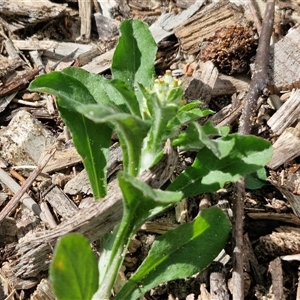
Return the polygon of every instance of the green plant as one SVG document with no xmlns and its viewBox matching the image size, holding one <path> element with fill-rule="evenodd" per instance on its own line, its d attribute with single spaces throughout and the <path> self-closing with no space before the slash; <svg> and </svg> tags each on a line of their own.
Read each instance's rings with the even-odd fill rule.
<svg viewBox="0 0 300 300">
<path fill-rule="evenodd" d="M 261 168 L 254 173 L 248 174 L 245 178 L 245 184 L 247 189 L 252 189 L 252 190 L 261 188 L 262 187 L 266 184 L 267 180 L 267 173 L 265 168 Z"/>
<path fill-rule="evenodd" d="M 121 223 L 117 226 L 112 234 L 105 235 L 101 242 L 101 253 L 98 269 L 99 273 L 95 271 L 93 254 L 82 237 L 76 234 L 60 239 L 56 247 L 53 262 L 50 269 L 50 276 L 58 299 L 70 299 L 69 291 L 73 288 L 72 298 L 80 299 L 101 299 L 108 299 L 125 255 L 129 241 L 134 232 L 147 220 L 184 197 L 217 190 L 227 182 L 238 180 L 241 176 L 255 172 L 263 167 L 270 159 L 273 150 L 268 142 L 256 137 L 230 134 L 228 127 L 215 128 L 210 122 L 201 127 L 196 120 L 213 112 L 199 107 L 200 102 L 184 103 L 183 98 L 183 89 L 180 82 L 172 78 L 168 71 L 162 78 L 155 79 L 154 64 L 157 48 L 148 28 L 144 23 L 136 20 L 126 20 L 120 25 L 121 35 L 115 51 L 112 64 L 112 81 L 99 76 L 90 74 L 80 69 L 70 68 L 38 77 L 30 85 L 31 90 L 50 93 L 57 96 L 59 110 L 62 118 L 71 131 L 76 148 L 81 156 L 90 180 L 95 199 L 99 199 L 105 196 L 107 187 L 106 167 L 111 136 L 113 131 L 117 132 L 123 155 L 124 170 L 118 173 L 118 182 L 123 195 L 124 213 Z M 148 256 L 136 272 L 125 284 L 115 299 L 135 299 L 161 282 L 189 276 L 208 266 L 226 243 L 230 228 L 227 218 L 220 209 L 213 207 L 202 212 L 193 222 L 180 226 L 157 239 Z M 183 150 L 197 151 L 195 162 L 175 179 L 165 191 L 154 189 L 137 179 L 142 172 L 157 164 L 163 155 L 163 149 L 167 140 L 171 140 L 173 146 Z M 87 263 L 82 263 L 79 269 L 72 266 L 77 264 L 83 254 Z M 84 278 L 91 267 L 91 272 L 86 281 Z M 187 129 L 182 132 L 183 124 Z"/>
</svg>

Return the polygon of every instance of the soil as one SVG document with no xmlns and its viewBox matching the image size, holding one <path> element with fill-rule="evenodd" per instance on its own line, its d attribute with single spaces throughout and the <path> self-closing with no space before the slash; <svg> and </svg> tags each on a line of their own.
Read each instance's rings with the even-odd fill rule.
<svg viewBox="0 0 300 300">
<path fill-rule="evenodd" d="M 178 15 L 196 1 L 153 0 L 149 1 L 120 1 L 111 11 L 111 17 L 106 20 L 111 29 L 108 33 L 98 29 L 96 15 L 93 19 L 90 39 L 79 35 L 80 29 L 79 6 L 77 1 L 59 0 L 50 2 L 54 5 L 64 5 L 68 12 L 58 13 L 42 21 L 32 12 L 42 8 L 37 5 L 24 15 L 15 11 L 8 13 L 9 1 L 0 6 L 0 60 L 4 62 L 0 67 L 0 113 L 1 135 L 18 112 L 24 111 L 41 124 L 43 130 L 53 138 L 49 143 L 61 138 L 66 157 L 63 159 L 64 169 L 44 171 L 32 183 L 26 191 L 38 204 L 48 201 L 49 213 L 54 218 L 54 225 L 46 224 L 21 204 L 10 211 L 9 216 L 0 226 L 0 251 L 2 291 L 0 288 L 0 299 L 54 299 L 50 291 L 46 296 L 38 288 L 47 278 L 47 268 L 43 267 L 26 275 L 19 276 L 15 267 L 22 257 L 16 250 L 35 237 L 42 236 L 69 217 L 59 213 L 48 198 L 61 197 L 59 201 L 68 201 L 69 213 L 77 212 L 78 207 L 88 205 L 92 199 L 90 189 L 81 187 L 74 193 L 66 192 L 67 183 L 84 168 L 79 156 L 71 153 L 72 142 L 58 113 L 54 98 L 27 92 L 28 84 L 41 72 L 47 73 L 70 65 L 81 67 L 87 65 L 74 58 L 77 50 L 67 57 L 70 51 L 60 58 L 47 56 L 41 53 L 42 60 L 39 66 L 33 59 L 34 46 L 16 50 L 18 55 L 9 58 L 8 41 L 26 40 L 42 42 L 56 42 L 63 47 L 62 41 L 87 46 L 97 44 L 98 56 L 108 53 L 115 46 L 118 36 L 117 28 L 120 21 L 129 18 L 137 18 L 151 25 L 162 15 L 169 12 Z M 299 277 L 300 243 L 300 221 L 298 211 L 300 166 L 298 144 L 293 141 L 289 149 L 284 151 L 279 165 L 266 167 L 268 180 L 263 182 L 256 178 L 255 188 L 245 190 L 244 205 L 244 246 L 243 259 L 244 299 L 300 299 Z M 159 49 L 155 66 L 158 76 L 170 69 L 185 83 L 187 100 L 199 98 L 199 91 L 190 85 L 197 76 L 197 70 L 204 72 L 203 63 L 212 62 L 219 78 L 229 81 L 244 79 L 238 82 L 246 85 L 233 90 L 226 86 L 224 93 L 213 88 L 207 89 L 208 83 L 203 84 L 200 93 L 205 104 L 219 116 L 232 104 L 231 112 L 224 116 L 234 133 L 239 129 L 239 114 L 235 115 L 234 103 L 241 103 L 246 97 L 253 72 L 251 68 L 259 41 L 260 30 L 254 18 L 246 24 L 230 24 L 224 28 L 213 31 L 209 37 L 205 38 L 195 53 L 189 53 L 185 40 L 189 34 L 183 34 L 181 30 L 193 30 L 186 23 L 166 37 L 158 43 Z M 221 206 L 233 222 L 233 206 L 236 189 L 235 184 L 230 183 L 215 193 L 202 195 L 182 201 L 176 208 L 170 209 L 144 225 L 133 237 L 125 259 L 123 276 L 130 276 L 143 260 L 156 237 L 181 223 L 189 222 L 205 207 L 216 205 Z M 234 238 L 231 236 L 222 256 L 204 271 L 188 278 L 165 283 L 147 293 L 143 299 L 199 299 L 239 299 L 231 293 L 236 282 L 231 273 L 235 267 L 233 262 Z M 293 83 L 284 90 L 275 83 L 258 99 L 255 114 L 251 120 L 251 134 L 265 138 L 273 144 L 285 133 L 273 130 L 268 122 L 278 109 L 269 100 L 275 98 L 283 104 L 291 96 L 292 88 L 299 89 L 299 80 L 295 77 Z M 288 33 L 288 29 L 299 27 L 300 13 L 300 1 L 278 1 L 275 13 L 272 41 L 278 44 Z M 22 153 L 5 154 L 2 140 L 1 168 L 20 184 L 24 183 L 32 171 L 28 168 L 18 169 L 14 159 L 22 157 Z M 12 192 L 0 178 L 0 204 L 1 211 L 18 191 Z M 191 164 L 194 158 L 194 153 L 182 153 L 174 176 Z M 118 165 L 114 165 L 110 174 L 111 180 L 121 166 L 118 160 Z M 297 131 L 298 116 L 287 127 Z M 53 248 L 55 241 L 44 240 L 43 246 Z M 52 255 L 43 248 L 44 256 L 49 264 Z M 25 127 L 26 119 L 23 114 L 17 127 Z M 295 48 L 294 59 L 299 59 L 300 45 Z M 106 68 L 100 74 L 109 77 L 111 72 Z M 92 13 L 99 13 L 100 6 L 93 6 Z M 216 118 L 211 120 L 219 125 L 224 118 Z M 37 165 L 33 159 L 21 164 Z M 99 248 L 97 239 L 93 244 L 96 253 Z M 243 17 L 247 14 L 247 10 L 238 10 Z M 17 30 L 11 26 L 25 25 Z M 55 194 L 46 196 L 51 189 Z M 30 24 L 30 17 L 37 20 Z M 287 137 L 282 144 L 289 144 Z M 288 76 L 288 69 L 282 77 Z M 210 21 L 214 24 L 213 13 Z M 211 3 L 206 1 L 204 8 Z M 59 190 L 53 191 L 53 185 Z M 32 262 L 28 260 L 28 269 Z M 39 48 L 40 52 L 47 51 Z"/>
</svg>

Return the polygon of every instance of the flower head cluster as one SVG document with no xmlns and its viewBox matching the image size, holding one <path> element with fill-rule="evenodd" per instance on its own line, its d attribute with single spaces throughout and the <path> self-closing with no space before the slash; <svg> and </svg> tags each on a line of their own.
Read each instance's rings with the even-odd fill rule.
<svg viewBox="0 0 300 300">
<path fill-rule="evenodd" d="M 160 107 L 162 108 L 168 106 L 173 106 L 180 107 L 185 104 L 183 100 L 183 93 L 184 91 L 182 86 L 182 82 L 175 78 L 171 76 L 171 71 L 167 70 L 165 75 L 156 79 L 153 84 L 152 88 L 146 88 L 142 89 L 143 91 L 144 98 L 142 110 L 144 119 L 150 118 L 154 116 L 155 107 Z"/>
<path fill-rule="evenodd" d="M 165 104 L 169 103 L 180 104 L 183 94 L 182 81 L 179 80 L 173 77 L 172 77 L 170 69 L 165 72 L 165 75 L 155 80 L 154 85 L 152 90 L 157 96 L 161 104 Z"/>
</svg>

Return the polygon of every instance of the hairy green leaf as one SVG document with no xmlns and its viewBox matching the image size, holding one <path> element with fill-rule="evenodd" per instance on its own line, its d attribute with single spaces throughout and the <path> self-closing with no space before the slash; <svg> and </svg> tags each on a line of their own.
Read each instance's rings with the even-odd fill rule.
<svg viewBox="0 0 300 300">
<path fill-rule="evenodd" d="M 80 68 L 69 67 L 65 69 L 60 72 L 64 75 L 69 76 L 84 85 L 92 96 L 94 100 L 93 102 L 88 102 L 81 98 L 72 98 L 82 103 L 94 103 L 94 102 L 103 104 L 110 105 L 114 103 L 118 106 L 124 104 L 123 98 L 118 97 L 118 94 L 111 85 L 110 81 L 104 77 L 97 74 L 93 74 L 86 71 Z M 65 83 L 63 79 L 62 84 Z M 74 83 L 75 84 L 77 85 L 79 83 Z"/>
<path fill-rule="evenodd" d="M 104 197 L 106 194 L 107 183 L 106 176 L 106 167 L 111 139 L 112 129 L 106 124 L 96 124 L 84 116 L 78 109 L 84 104 L 93 103 L 97 103 L 92 92 L 98 94 L 90 86 L 86 87 L 80 80 L 83 75 L 76 68 L 65 70 L 66 73 L 60 72 L 55 72 L 45 75 L 39 77 L 32 82 L 30 86 L 30 90 L 46 92 L 57 96 L 58 100 L 58 105 L 61 116 L 67 126 L 71 131 L 75 147 L 81 156 L 90 180 L 94 196 L 97 199 Z M 74 77 L 70 76 L 73 74 L 77 75 Z"/>
<path fill-rule="evenodd" d="M 244 175 L 252 173 L 266 165 L 271 158 L 272 154 L 272 148 L 270 142 L 254 136 L 247 136 L 236 134 L 231 134 L 223 138 L 226 141 L 234 140 L 234 147 L 230 153 L 225 157 L 221 159 L 217 159 L 214 153 L 206 147 L 203 148 L 199 151 L 195 160 L 191 167 L 189 167 L 179 176 L 175 180 L 168 188 L 168 190 L 177 191 L 175 190 L 182 191 L 186 197 L 193 196 L 207 192 L 213 192 L 223 187 L 226 182 L 235 182 Z"/>
<path fill-rule="evenodd" d="M 121 24 L 120 29 L 121 35 L 114 53 L 111 70 L 114 79 L 120 79 L 126 83 L 132 91 L 136 92 L 140 104 L 142 104 L 142 94 L 139 92 L 137 84 L 141 83 L 145 86 L 150 86 L 155 76 L 154 66 L 154 62 L 156 58 L 157 47 L 155 42 L 147 25 L 141 21 L 132 19 L 130 20 L 126 20 Z"/>
<path fill-rule="evenodd" d="M 183 110 L 179 110 L 178 114 L 176 115 L 174 119 L 170 120 L 170 121 L 168 124 L 168 128 L 173 128 L 176 126 L 181 126 L 189 123 L 193 121 L 197 120 L 213 113 L 212 111 L 207 109 L 203 110 L 202 110 L 198 108 L 192 108 L 188 110 L 187 109 Z"/>
<path fill-rule="evenodd" d="M 147 184 L 135 178 L 124 172 L 119 172 L 118 175 L 119 185 L 121 189 L 123 195 L 124 201 L 124 221 L 122 220 L 122 226 L 132 227 L 131 231 L 135 231 L 147 220 L 163 210 L 164 209 L 171 204 L 174 204 L 182 199 L 182 192 L 174 192 L 164 191 L 157 189 L 153 189 Z"/>
<path fill-rule="evenodd" d="M 218 158 L 223 158 L 228 155 L 234 146 L 235 140 L 226 138 L 226 136 L 229 132 L 229 127 L 226 126 L 218 128 L 214 126 L 209 122 L 202 126 L 195 122 L 194 122 L 189 125 L 186 131 L 181 133 L 178 138 L 173 141 L 173 146 L 180 146 L 180 150 L 187 150 L 194 151 L 202 149 L 204 146 L 211 150 L 214 155 Z M 213 136 L 222 136 L 222 138 L 212 139 Z"/>
<path fill-rule="evenodd" d="M 143 145 L 143 152 L 141 164 L 141 171 L 145 170 L 149 168 L 157 163 L 161 157 L 163 153 L 163 147 L 166 141 L 169 137 L 171 132 L 167 127 L 169 120 L 174 118 L 179 109 L 176 104 L 171 104 L 161 103 L 156 93 L 152 93 L 148 92 L 144 86 L 140 84 L 140 88 L 145 98 L 146 110 L 149 115 L 149 119 L 151 122 L 151 126 Z"/>
<path fill-rule="evenodd" d="M 129 112 L 136 115 L 140 115 L 139 108 L 139 104 L 134 93 L 133 93 L 123 81 L 117 80 L 109 80 L 104 77 L 97 74 L 92 74 L 82 69 L 78 68 L 73 68 L 71 67 L 60 71 L 64 74 L 68 75 L 82 83 L 87 89 L 97 103 L 106 105 L 111 106 L 123 112 Z M 83 99 L 81 99 L 81 103 L 93 103 L 91 102 L 87 102 Z"/>
<path fill-rule="evenodd" d="M 123 154 L 123 160 L 124 170 L 130 174 L 134 176 L 138 175 L 140 168 L 140 160 L 142 152 L 142 144 L 145 137 L 149 129 L 149 122 L 143 120 L 133 115 L 123 113 L 119 113 L 105 106 L 98 104 L 92 104 L 88 105 L 85 105 L 79 108 L 82 114 L 96 123 L 102 123 L 111 122 L 116 126 L 115 129 L 118 134 L 119 139 Z"/>
<path fill-rule="evenodd" d="M 137 117 L 141 117 L 140 107 L 138 101 L 137 101 L 135 93 L 131 91 L 123 81 L 116 79 L 115 79 L 111 81 L 111 85 L 119 92 L 119 98 L 123 98 L 123 102 L 127 105 L 127 110 L 123 110 L 123 112 L 127 112 L 127 111 L 131 114 Z"/>
<path fill-rule="evenodd" d="M 74 144 L 81 157 L 89 178 L 93 193 L 95 199 L 99 199 L 105 196 L 107 191 L 107 175 L 106 171 L 109 152 L 109 148 L 111 140 L 112 129 L 106 124 L 97 124 L 84 116 L 83 114 L 65 109 L 66 108 L 60 107 L 60 113 L 62 118 L 72 134 Z M 99 137 L 101 132 L 101 138 Z"/>
<path fill-rule="evenodd" d="M 76 102 L 81 103 L 96 103 L 96 101 L 90 90 L 88 86 L 85 86 L 83 82 L 76 78 L 62 72 L 53 72 L 48 74 L 42 75 L 38 77 L 28 86 L 31 91 L 35 91 L 47 93 L 54 95 L 65 100 L 60 104 L 69 109 L 68 100 L 72 103 L 76 104 Z"/>
<path fill-rule="evenodd" d="M 99 289 L 93 298 L 94 300 L 99 299 L 105 299 L 109 297 L 112 286 L 114 283 L 119 269 L 125 256 L 130 239 L 136 230 L 147 220 L 163 210 L 170 205 L 182 200 L 182 193 L 178 192 L 170 192 L 153 189 L 148 185 L 131 176 L 125 172 L 122 171 L 118 173 L 119 185 L 123 195 L 124 215 L 120 224 L 117 229 L 117 233 L 114 233 L 113 239 L 115 238 L 112 248 L 112 239 L 106 236 L 104 241 L 106 250 L 105 257 L 100 261 L 100 265 L 104 268 L 105 273 L 102 277 L 103 279 L 100 283 Z M 110 252 L 108 256 L 107 250 Z"/>
<path fill-rule="evenodd" d="M 262 168 L 253 173 L 246 175 L 245 180 L 245 185 L 247 189 L 258 189 L 265 185 L 266 184 L 267 176 L 266 169 L 264 168 Z"/>
<path fill-rule="evenodd" d="M 93 294 L 95 293 L 98 287 L 98 270 L 96 257 L 91 248 L 87 239 L 81 235 L 73 233 L 61 238 L 58 242 L 54 252 L 54 257 L 50 269 L 50 279 L 55 292 L 55 294 L 58 300 L 68 300 L 72 299 L 81 300 L 87 300 L 92 299 Z"/>
<path fill-rule="evenodd" d="M 161 236 L 154 242 L 148 255 L 141 265 L 131 278 L 127 281 L 114 300 L 128 299 L 126 300 L 134 300 L 152 288 L 164 282 L 180 278 L 184 278 L 192 275 L 202 270 L 208 266 L 224 247 L 230 231 L 230 225 L 226 215 L 218 207 L 213 207 L 201 212 L 201 215 L 196 218 L 193 222 L 181 225 L 177 228 L 169 231 L 165 234 Z"/>
</svg>

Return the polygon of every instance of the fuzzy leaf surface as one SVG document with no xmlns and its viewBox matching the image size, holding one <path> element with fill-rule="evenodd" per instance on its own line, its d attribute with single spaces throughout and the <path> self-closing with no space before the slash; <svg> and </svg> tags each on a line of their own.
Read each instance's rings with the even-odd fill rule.
<svg viewBox="0 0 300 300">
<path fill-rule="evenodd" d="M 80 234 L 73 233 L 63 237 L 59 241 L 55 249 L 54 256 L 50 269 L 50 277 L 56 296 L 58 300 L 67 300 L 71 299 L 82 300 L 87 300 L 92 299 L 93 294 L 95 293 L 98 287 L 98 270 L 96 257 L 91 248 L 88 240 Z"/>
<path fill-rule="evenodd" d="M 54 95 L 58 98 L 58 107 L 62 118 L 72 134 L 74 144 L 78 152 L 81 156 L 90 180 L 94 196 L 97 199 L 104 197 L 106 194 L 107 183 L 106 176 L 106 168 L 109 151 L 110 142 L 112 130 L 107 124 L 97 124 L 84 116 L 79 109 L 83 104 L 97 103 L 101 98 L 106 105 L 109 100 L 104 92 L 103 98 L 99 97 L 98 91 L 101 94 L 102 89 L 98 87 L 93 89 L 99 82 L 98 78 L 91 76 L 90 81 L 85 79 L 88 73 L 79 71 L 73 67 L 62 72 L 53 72 L 49 74 L 43 75 L 35 79 L 30 85 L 30 90 L 48 93 Z"/>
<path fill-rule="evenodd" d="M 178 138 L 174 140 L 173 145 L 175 146 L 179 146 L 181 150 L 185 150 L 196 151 L 206 147 L 212 151 L 217 158 L 223 158 L 228 155 L 234 146 L 235 140 L 226 138 L 226 137 L 229 132 L 229 128 L 226 126 L 218 128 L 214 126 L 208 122 L 202 126 L 195 122 L 192 122 L 189 126 L 186 131 L 179 134 Z M 213 139 L 212 136 L 221 136 L 221 138 Z"/>
<path fill-rule="evenodd" d="M 231 134 L 223 138 L 229 141 L 232 139 L 234 140 L 234 148 L 225 158 L 217 159 L 214 153 L 206 147 L 204 147 L 198 152 L 194 163 L 178 176 L 168 188 L 168 190 L 176 191 L 177 190 L 183 192 L 185 197 L 189 197 L 208 192 L 213 192 L 223 187 L 226 182 L 235 182 L 244 175 L 253 173 L 260 169 L 270 161 L 272 154 L 272 148 L 269 142 L 258 137 L 247 135 Z"/>
<path fill-rule="evenodd" d="M 148 132 L 149 128 L 149 122 L 143 120 L 139 118 L 132 115 L 123 113 L 119 113 L 105 106 L 98 104 L 92 104 L 88 105 L 84 105 L 79 109 L 83 115 L 96 123 L 103 123 L 110 122 L 115 125 L 115 129 L 118 134 L 119 139 L 123 154 L 123 160 L 124 170 L 135 177 L 139 172 L 140 166 L 140 162 L 142 151 L 142 144 L 144 139 Z"/>
<path fill-rule="evenodd" d="M 114 300 L 128 299 L 126 300 L 134 300 L 152 288 L 166 281 L 174 280 L 180 278 L 185 278 L 194 274 L 202 270 L 208 266 L 224 247 L 230 231 L 230 225 L 226 215 L 218 207 L 213 207 L 206 210 L 202 211 L 200 216 L 190 223 L 181 225 L 161 236 L 154 242 L 148 255 L 141 265 L 131 278 L 127 281 Z"/>
<path fill-rule="evenodd" d="M 95 300 L 108 298 L 110 294 L 118 272 L 125 256 L 130 239 L 135 232 L 144 223 L 150 218 L 163 210 L 170 205 L 182 200 L 182 192 L 172 192 L 157 190 L 152 188 L 147 184 L 128 174 L 126 172 L 120 171 L 118 174 L 118 180 L 123 196 L 124 214 L 122 220 L 112 238 L 114 238 L 114 242 L 113 244 L 111 238 L 106 237 L 104 241 L 104 246 L 106 249 L 105 257 L 100 262 L 101 267 L 105 267 L 101 270 L 105 271 L 105 275 L 101 275 L 102 280 L 99 289 L 93 298 Z M 126 297 L 122 299 L 127 299 Z"/>
<path fill-rule="evenodd" d="M 156 58 L 157 46 L 147 25 L 139 20 L 130 20 L 126 20 L 121 24 L 120 29 L 121 35 L 114 53 L 111 70 L 114 79 L 119 79 L 125 82 L 132 91 L 136 91 L 139 102 L 142 103 L 142 95 L 138 89 L 138 82 L 146 86 L 150 86 L 155 75 L 154 62 Z"/>
</svg>

